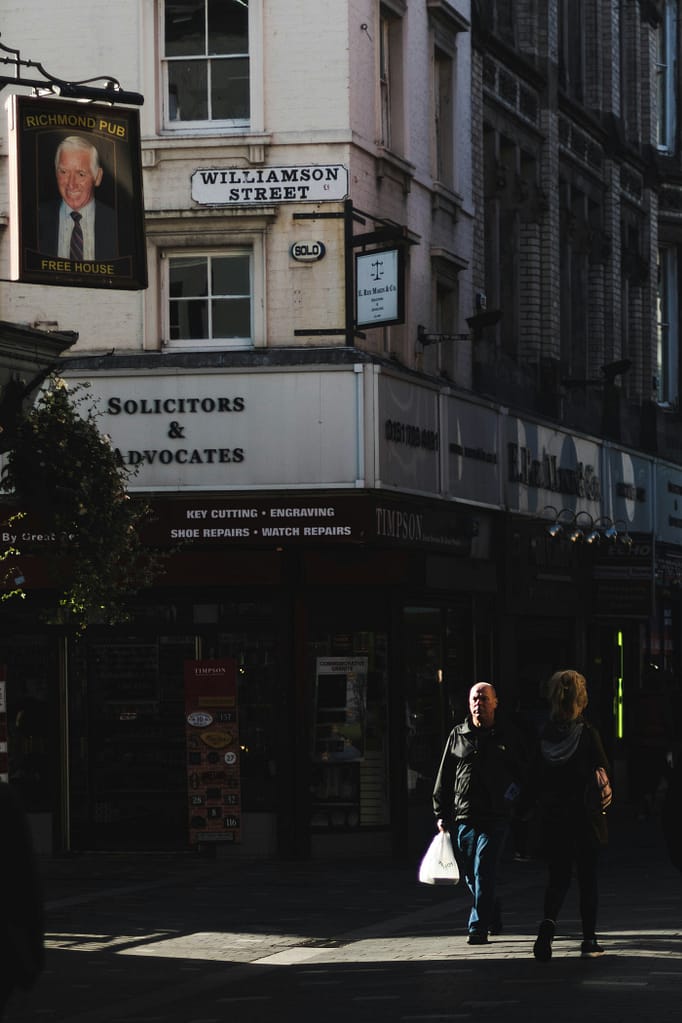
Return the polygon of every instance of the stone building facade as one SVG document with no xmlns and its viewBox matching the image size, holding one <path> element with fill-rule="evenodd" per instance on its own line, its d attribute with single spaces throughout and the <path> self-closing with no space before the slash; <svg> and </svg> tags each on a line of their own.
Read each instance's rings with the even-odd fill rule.
<svg viewBox="0 0 682 1023">
<path fill-rule="evenodd" d="M 23 792 L 46 845 L 62 849 L 218 846 L 224 855 L 417 854 L 431 828 L 430 789 L 442 743 L 474 680 L 491 679 L 507 703 L 535 715 L 539 686 L 553 668 L 572 663 L 590 677 L 593 709 L 615 757 L 625 762 L 633 700 L 654 668 L 672 677 L 679 667 L 682 458 L 678 458 L 678 282 L 677 3 L 500 0 L 124 0 L 83 5 L 34 3 L 30 42 L 22 10 L 5 12 L 2 42 L 71 83 L 109 75 L 145 97 L 139 112 L 148 288 L 124 292 L 10 282 L 10 136 L 4 129 L 0 154 L 1 320 L 79 336 L 60 366 L 67 381 L 89 383 L 106 431 L 134 474 L 129 489 L 151 501 L 157 516 L 148 541 L 174 551 L 156 586 L 131 598 L 129 622 L 76 637 L 40 622 L 53 595 L 26 559 L 27 600 L 1 607 L 10 775 Z M 204 741 L 196 732 L 207 711 L 187 704 L 208 671 L 232 679 Z M 66 53 L 65 25 L 78 14 L 80 45 Z M 29 93 L 17 78 L 6 92 Z"/>
</svg>

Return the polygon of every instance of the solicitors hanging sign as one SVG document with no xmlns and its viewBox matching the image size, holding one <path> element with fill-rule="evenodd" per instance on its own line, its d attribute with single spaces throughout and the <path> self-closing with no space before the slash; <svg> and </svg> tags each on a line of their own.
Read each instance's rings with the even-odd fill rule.
<svg viewBox="0 0 682 1023">
<path fill-rule="evenodd" d="M 404 263 L 402 249 L 397 247 L 388 249 L 375 250 L 355 255 L 356 294 L 356 326 L 361 329 L 376 326 L 404 323 Z"/>
<path fill-rule="evenodd" d="M 344 200 L 348 195 L 348 169 L 344 165 L 328 165 L 269 166 L 265 167 L 197 169 L 191 176 L 191 198 L 200 205 L 215 206 L 235 206 L 267 204 L 278 204 L 282 202 L 323 202 Z"/>
</svg>

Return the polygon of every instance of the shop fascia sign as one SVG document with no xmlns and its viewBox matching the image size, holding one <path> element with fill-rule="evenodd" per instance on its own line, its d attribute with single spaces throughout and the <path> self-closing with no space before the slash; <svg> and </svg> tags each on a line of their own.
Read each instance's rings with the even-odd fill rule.
<svg viewBox="0 0 682 1023">
<path fill-rule="evenodd" d="M 655 482 L 656 490 L 656 533 L 659 540 L 668 542 L 678 545 L 682 542 L 682 474 L 678 466 L 669 465 L 664 463 L 657 463 Z"/>
<path fill-rule="evenodd" d="M 153 518 L 144 528 L 145 540 L 161 547 L 178 544 L 206 547 L 218 545 L 298 545 L 308 543 L 377 543 L 382 545 L 437 548 L 458 555 L 470 555 L 472 542 L 478 537 L 479 517 L 470 510 L 450 502 L 432 503 L 377 497 L 327 495 L 323 497 L 307 496 L 263 497 L 255 493 L 248 498 L 198 497 L 168 501 L 155 498 L 152 502 Z"/>
<path fill-rule="evenodd" d="M 601 483 L 595 467 L 578 460 L 573 466 L 561 465 L 557 456 L 543 448 L 541 453 L 534 452 L 531 448 L 510 441 L 507 448 L 508 458 L 508 479 L 510 483 L 517 484 L 536 489 L 583 498 L 590 501 L 599 501 L 601 497 Z"/>
<path fill-rule="evenodd" d="M 289 487 L 296 486 L 355 485 L 358 478 L 359 417 L 357 412 L 358 374 L 351 365 L 343 368 L 215 374 L 137 373 L 67 377 L 71 386 L 86 382 L 91 386 L 87 406 L 93 409 L 122 464 L 133 471 L 130 490 L 236 489 L 255 486 Z M 320 401 L 326 413 L 319 416 Z"/>
<path fill-rule="evenodd" d="M 288 166 L 205 168 L 195 170 L 191 178 L 191 197 L 197 204 L 209 206 L 234 206 L 270 204 L 278 204 L 284 202 L 334 202 L 344 200 L 348 195 L 348 169 L 344 165 L 334 164 L 318 165 L 307 164 Z"/>
</svg>

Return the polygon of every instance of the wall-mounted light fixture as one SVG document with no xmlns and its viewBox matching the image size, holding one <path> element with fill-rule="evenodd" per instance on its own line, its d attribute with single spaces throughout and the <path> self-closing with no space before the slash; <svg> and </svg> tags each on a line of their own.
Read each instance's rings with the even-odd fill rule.
<svg viewBox="0 0 682 1023">
<path fill-rule="evenodd" d="M 634 543 L 629 533 L 627 523 L 623 520 L 612 521 L 607 515 L 594 519 L 587 511 L 581 510 L 575 512 L 567 508 L 558 509 L 549 505 L 543 508 L 542 515 L 548 512 L 552 514 L 552 519 L 544 530 L 553 540 L 562 536 L 570 543 L 585 543 L 592 546 L 603 541 L 609 543 L 619 542 L 629 549 Z"/>
<path fill-rule="evenodd" d="M 633 544 L 633 539 L 629 533 L 627 523 L 623 520 L 615 520 L 614 527 L 616 530 L 620 525 L 624 529 L 618 533 L 618 539 L 625 547 L 630 548 Z"/>
<path fill-rule="evenodd" d="M 594 521 L 592 517 L 588 512 L 581 510 L 575 513 L 574 519 L 568 538 L 570 542 L 575 543 L 585 541 L 591 544 L 599 541 L 599 535 L 594 529 Z M 589 519 L 589 525 L 583 528 L 580 524 L 581 517 Z"/>
<path fill-rule="evenodd" d="M 423 325 L 418 325 L 417 330 L 417 343 L 423 348 L 433 344 L 438 344 L 446 342 L 461 341 L 469 340 L 471 337 L 471 333 L 444 333 L 428 332 Z"/>
<path fill-rule="evenodd" d="M 593 523 L 590 531 L 585 534 L 585 542 L 590 545 L 601 542 L 602 536 L 600 532 L 595 523 Z"/>
<path fill-rule="evenodd" d="M 612 520 L 607 516 L 602 516 L 594 522 L 595 529 L 601 530 L 600 534 L 602 539 L 608 542 L 615 542 L 618 536 L 618 532 Z"/>
<path fill-rule="evenodd" d="M 544 517 L 545 512 L 551 512 L 553 516 L 553 520 L 546 527 L 547 534 L 552 538 L 556 538 L 560 536 L 569 525 L 573 522 L 574 514 L 571 509 L 565 508 L 558 510 L 554 506 L 548 505 L 543 508 L 542 513 Z"/>
</svg>

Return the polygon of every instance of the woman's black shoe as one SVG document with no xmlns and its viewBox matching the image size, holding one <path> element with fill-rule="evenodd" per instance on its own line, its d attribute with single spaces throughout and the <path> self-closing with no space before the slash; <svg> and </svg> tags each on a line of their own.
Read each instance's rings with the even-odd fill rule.
<svg viewBox="0 0 682 1023">
<path fill-rule="evenodd" d="M 543 962 L 550 961 L 552 957 L 552 942 L 555 931 L 555 924 L 553 920 L 549 919 L 544 919 L 540 924 L 537 937 L 533 947 L 533 953 L 535 958 L 539 961 Z"/>
</svg>

